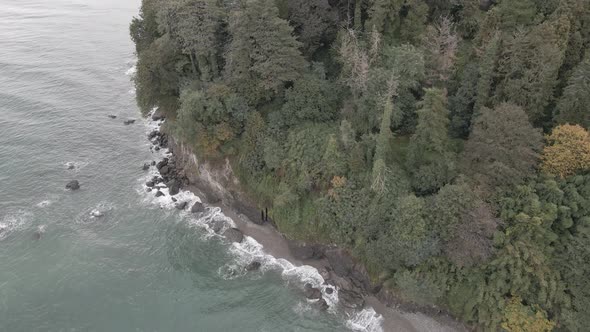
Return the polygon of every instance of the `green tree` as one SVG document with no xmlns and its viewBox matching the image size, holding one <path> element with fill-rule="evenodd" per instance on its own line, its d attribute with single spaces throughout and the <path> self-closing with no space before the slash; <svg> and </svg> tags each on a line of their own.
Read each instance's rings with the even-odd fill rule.
<svg viewBox="0 0 590 332">
<path fill-rule="evenodd" d="M 585 58 L 575 69 L 571 77 L 569 78 L 568 83 L 558 103 L 557 108 L 556 121 L 562 124 L 567 123 L 578 124 L 590 130 L 590 52 Z"/>
<path fill-rule="evenodd" d="M 234 10 L 230 15 L 229 30 L 232 37 L 226 56 L 226 77 L 236 89 L 253 103 L 268 99 L 283 90 L 285 83 L 294 81 L 299 77 L 306 66 L 306 62 L 298 49 L 301 45 L 292 34 L 293 30 L 285 20 L 279 18 L 278 10 L 273 0 L 246 0 L 243 9 Z"/>
<path fill-rule="evenodd" d="M 533 172 L 537 164 L 542 146 L 542 136 L 540 131 L 532 127 L 525 112 L 519 106 L 503 103 L 493 109 L 482 108 L 481 113 L 475 120 L 471 134 L 465 146 L 463 157 L 463 164 L 465 173 L 470 175 L 477 183 L 486 189 L 490 189 L 501 186 L 520 183 L 524 178 Z"/>
<path fill-rule="evenodd" d="M 497 87 L 496 101 L 506 100 L 524 108 L 532 122 L 537 125 L 542 124 L 547 118 L 546 108 L 552 100 L 560 68 L 563 64 L 570 26 L 567 16 L 563 15 L 554 18 L 534 27 L 527 33 L 523 32 L 517 33 L 515 37 L 507 40 L 499 62 L 499 72 L 502 78 Z"/>
<path fill-rule="evenodd" d="M 337 10 L 330 5 L 328 0 L 288 0 L 289 20 L 303 45 L 304 52 L 309 58 L 321 47 L 332 42 L 336 37 L 339 19 Z"/>
<path fill-rule="evenodd" d="M 420 109 L 418 112 L 418 123 L 416 131 L 410 140 L 407 157 L 406 165 L 413 177 L 413 186 L 417 193 L 422 194 L 429 194 L 435 192 L 447 183 L 453 178 L 455 170 L 454 159 L 454 155 L 450 150 L 450 143 L 448 135 L 448 111 L 446 107 L 446 97 L 443 91 L 439 89 L 427 89 L 424 98 L 420 104 Z"/>
<path fill-rule="evenodd" d="M 156 39 L 160 37 L 160 34 L 158 30 L 158 25 L 156 17 L 158 8 L 157 5 L 158 4 L 157 0 L 144 0 L 141 4 L 139 15 L 138 17 L 134 17 L 130 25 L 130 34 L 132 39 L 136 46 L 136 52 L 139 53 L 148 48 Z"/>
<path fill-rule="evenodd" d="M 482 107 L 488 107 L 490 96 L 493 93 L 492 88 L 494 81 L 494 76 L 498 59 L 498 53 L 500 45 L 500 36 L 498 31 L 495 34 L 485 47 L 483 56 L 481 60 L 479 78 L 477 84 L 477 95 L 474 107 L 475 112 L 479 112 Z"/>
</svg>

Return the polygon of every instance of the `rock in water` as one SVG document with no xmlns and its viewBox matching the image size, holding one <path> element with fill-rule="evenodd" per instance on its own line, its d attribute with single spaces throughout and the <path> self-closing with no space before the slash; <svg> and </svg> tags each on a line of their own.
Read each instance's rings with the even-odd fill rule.
<svg viewBox="0 0 590 332">
<path fill-rule="evenodd" d="M 77 180 L 73 180 L 66 184 L 66 189 L 73 190 L 78 190 L 80 187 L 80 185 L 78 181 Z"/>
<path fill-rule="evenodd" d="M 304 287 L 304 295 L 309 299 L 320 299 L 322 296 L 321 291 L 318 289 L 313 287 L 311 284 L 307 283 Z"/>
<path fill-rule="evenodd" d="M 252 271 L 256 271 L 260 269 L 261 265 L 261 263 L 257 261 L 254 261 L 247 265 L 245 269 L 250 272 Z"/>
<path fill-rule="evenodd" d="M 112 119 L 116 119 L 118 117 L 115 115 L 111 115 L 113 114 L 107 116 Z"/>
<path fill-rule="evenodd" d="M 125 124 L 123 125 L 129 125 L 135 123 L 136 120 L 134 119 L 129 119 L 127 121 L 126 119 L 123 123 Z"/>
<path fill-rule="evenodd" d="M 214 232 L 218 234 L 219 234 L 225 225 L 225 221 L 220 219 L 215 219 L 212 223 L 211 227 Z"/>
<path fill-rule="evenodd" d="M 315 306 L 319 309 L 317 310 L 323 311 L 327 311 L 329 307 L 329 306 L 325 300 L 324 298 L 320 298 L 318 302 L 315 303 Z"/>
<path fill-rule="evenodd" d="M 159 197 L 164 196 L 164 192 L 163 194 L 160 190 L 158 190 L 155 195 L 155 197 Z"/>
<path fill-rule="evenodd" d="M 141 168 L 145 171 L 149 170 L 150 166 L 150 164 L 148 163 L 144 163 L 143 167 Z"/>
<path fill-rule="evenodd" d="M 169 191 L 170 195 L 174 196 L 175 195 L 179 193 L 180 189 L 180 188 L 179 184 L 175 181 L 173 179 L 172 183 L 169 184 Z"/>
<path fill-rule="evenodd" d="M 236 228 L 228 228 L 223 234 L 223 235 L 228 241 L 233 242 L 241 243 L 242 242 L 244 237 L 243 232 Z"/>
<path fill-rule="evenodd" d="M 325 289 L 326 294 L 332 294 L 334 290 L 332 289 L 334 288 L 328 287 Z"/>
<path fill-rule="evenodd" d="M 65 165 L 67 165 L 67 169 L 70 170 L 76 169 L 75 168 L 75 163 L 71 162 L 69 162 Z"/>
<path fill-rule="evenodd" d="M 180 210 L 184 210 L 188 204 L 188 202 L 184 201 L 186 202 L 183 202 L 176 204 L 176 209 Z"/>
<path fill-rule="evenodd" d="M 204 212 L 205 209 L 203 204 L 199 202 L 195 202 L 193 206 L 191 208 L 191 213 L 199 213 Z"/>
</svg>

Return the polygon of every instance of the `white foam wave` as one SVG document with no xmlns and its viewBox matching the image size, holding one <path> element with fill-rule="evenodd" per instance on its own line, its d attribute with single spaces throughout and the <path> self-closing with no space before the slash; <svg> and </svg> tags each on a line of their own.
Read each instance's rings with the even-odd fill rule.
<svg viewBox="0 0 590 332">
<path fill-rule="evenodd" d="M 136 72 L 137 72 L 137 68 L 135 64 L 129 68 L 126 72 L 125 75 L 130 76 L 135 76 Z"/>
<path fill-rule="evenodd" d="M 53 202 L 49 200 L 44 200 L 40 202 L 35 205 L 40 208 L 44 208 L 50 206 Z"/>
<path fill-rule="evenodd" d="M 220 267 L 217 272 L 221 278 L 229 280 L 242 277 L 247 274 L 246 267 L 253 262 L 261 263 L 259 270 L 262 273 L 272 270 L 278 272 L 287 283 L 293 284 L 302 289 L 308 284 L 320 290 L 324 299 L 328 305 L 328 312 L 337 313 L 338 295 L 338 288 L 327 284 L 316 268 L 307 265 L 296 266 L 287 260 L 275 257 L 265 252 L 263 246 L 252 237 L 244 236 L 242 243 L 232 243 L 229 248 L 234 260 Z M 168 188 L 162 183 L 151 189 L 144 184 L 155 177 L 161 177 L 156 167 L 151 167 L 147 174 L 139 180 L 141 185 L 138 191 L 144 198 L 144 203 L 158 206 L 163 209 L 173 210 L 179 202 L 187 202 L 188 209 L 196 202 L 201 202 L 200 198 L 191 192 L 182 190 L 176 196 L 170 196 Z M 204 230 L 203 236 L 204 240 L 216 237 L 222 237 L 223 231 L 230 227 L 236 227 L 234 221 L 223 214 L 219 207 L 208 207 L 205 213 L 195 215 L 186 210 L 180 212 L 180 215 L 190 223 Z M 381 332 L 382 316 L 378 315 L 371 307 L 357 312 L 346 321 L 347 327 L 356 331 Z M 155 130 L 160 130 L 163 121 L 151 121 L 151 115 L 158 109 L 154 108 L 149 114 L 145 121 L 147 134 Z M 162 158 L 171 156 L 169 149 L 160 149 L 157 153 Z M 311 302 L 315 302 L 319 300 L 307 300 L 307 305 L 301 305 L 301 312 L 309 310 Z M 219 221 L 223 222 L 222 228 L 216 230 L 214 225 Z M 156 197 L 156 191 L 160 191 L 163 195 Z M 326 291 L 329 287 L 332 290 L 330 294 Z"/>
<path fill-rule="evenodd" d="M 381 325 L 383 321 L 383 317 L 375 312 L 374 308 L 366 308 L 362 310 L 357 312 L 356 312 L 346 321 L 347 327 L 355 331 L 378 332 L 383 332 Z"/>
<path fill-rule="evenodd" d="M 10 234 L 15 231 L 21 230 L 26 227 L 30 220 L 32 213 L 27 211 L 20 211 L 14 214 L 10 214 L 4 217 L 0 221 L 0 240 L 4 239 Z"/>
</svg>

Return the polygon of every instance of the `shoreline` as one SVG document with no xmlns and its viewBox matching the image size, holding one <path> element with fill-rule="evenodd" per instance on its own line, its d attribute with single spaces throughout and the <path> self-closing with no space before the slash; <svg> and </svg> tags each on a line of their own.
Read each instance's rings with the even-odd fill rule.
<svg viewBox="0 0 590 332">
<path fill-rule="evenodd" d="M 261 245 L 265 253 L 277 259 L 284 259 L 296 267 L 309 266 L 317 270 L 324 280 L 325 285 L 345 294 L 347 299 L 339 299 L 339 305 L 350 318 L 355 314 L 360 314 L 366 309 L 373 309 L 374 314 L 379 315 L 380 327 L 382 331 L 416 332 L 427 331 L 468 331 L 464 324 L 441 312 L 426 313 L 409 305 L 410 311 L 400 307 L 401 301 L 386 301 L 392 296 L 388 293 L 384 295 L 375 291 L 362 264 L 356 263 L 346 251 L 337 247 L 318 244 L 308 245 L 304 243 L 287 239 L 271 222 L 261 222 L 258 208 L 253 208 L 251 200 L 241 196 L 242 191 L 239 182 L 234 176 L 228 161 L 224 166 L 213 166 L 205 162 L 201 164 L 192 152 L 181 144 L 177 144 L 172 136 L 163 131 L 161 127 L 164 117 L 156 111 L 148 114 L 148 121 L 160 121 L 155 127 L 153 122 L 147 127 L 152 130 L 147 138 L 157 147 L 168 150 L 169 158 L 175 166 L 171 178 L 178 181 L 179 189 L 189 192 L 198 197 L 203 204 L 220 209 L 222 214 L 233 221 L 237 229 L 245 236 L 250 237 Z M 347 273 L 339 273 L 344 268 Z M 348 305 L 341 304 L 348 301 Z"/>
</svg>

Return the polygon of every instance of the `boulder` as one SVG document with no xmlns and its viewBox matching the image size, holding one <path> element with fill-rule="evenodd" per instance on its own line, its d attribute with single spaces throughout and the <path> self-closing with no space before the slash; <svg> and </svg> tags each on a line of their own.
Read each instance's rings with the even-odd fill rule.
<svg viewBox="0 0 590 332">
<path fill-rule="evenodd" d="M 38 230 L 33 233 L 33 240 L 40 240 L 42 235 L 42 232 Z M 0 234 L 2 233 L 2 229 L 0 229 Z"/>
<path fill-rule="evenodd" d="M 228 241 L 233 242 L 241 243 L 242 242 L 244 237 L 243 232 L 236 228 L 228 228 L 223 234 L 223 235 Z"/>
<path fill-rule="evenodd" d="M 345 307 L 358 310 L 362 309 L 365 305 L 365 301 L 362 295 L 354 291 L 346 289 L 341 289 L 339 292 L 339 302 Z"/>
<path fill-rule="evenodd" d="M 176 209 L 180 210 L 184 210 L 188 204 L 189 203 L 185 201 L 177 204 L 176 205 Z"/>
<path fill-rule="evenodd" d="M 159 197 L 164 196 L 164 192 L 163 194 L 160 190 L 158 190 L 155 195 L 155 197 Z"/>
<path fill-rule="evenodd" d="M 156 164 L 156 168 L 159 170 L 163 167 L 167 165 L 169 160 L 167 159 L 169 158 L 165 158 L 163 159 Z"/>
<path fill-rule="evenodd" d="M 224 220 L 220 219 L 216 219 L 211 223 L 211 227 L 214 232 L 218 234 L 219 234 L 225 225 L 226 224 Z"/>
<path fill-rule="evenodd" d="M 246 266 L 245 270 L 249 272 L 253 271 L 256 271 L 260 269 L 261 265 L 261 263 L 257 261 L 254 261 L 252 262 Z"/>
<path fill-rule="evenodd" d="M 155 166 L 156 164 L 155 160 L 154 162 L 153 160 L 151 163 L 151 166 Z"/>
<path fill-rule="evenodd" d="M 173 202 L 177 202 L 177 199 L 173 197 L 171 197 L 171 199 Z"/>
<path fill-rule="evenodd" d="M 148 181 L 144 184 L 148 187 L 154 187 L 155 185 L 155 184 L 154 180 L 149 180 L 151 181 Z"/>
<path fill-rule="evenodd" d="M 318 310 L 323 311 L 327 311 L 329 307 L 329 306 L 325 300 L 324 298 L 321 298 L 314 304 Z"/>
<path fill-rule="evenodd" d="M 151 192 L 152 190 L 153 189 L 149 187 L 145 190 L 148 192 Z"/>
<path fill-rule="evenodd" d="M 135 123 L 136 120 L 134 119 L 129 119 L 127 121 L 126 119 L 123 123 L 125 124 L 123 125 L 129 125 Z"/>
<path fill-rule="evenodd" d="M 205 208 L 203 204 L 199 202 L 195 202 L 191 208 L 191 213 L 200 213 L 205 211 Z"/>
<path fill-rule="evenodd" d="M 141 168 L 145 171 L 149 170 L 150 166 L 150 164 L 148 163 L 144 163 L 143 167 Z"/>
<path fill-rule="evenodd" d="M 164 166 L 159 170 L 162 175 L 167 175 L 169 172 L 169 168 L 168 166 Z"/>
<path fill-rule="evenodd" d="M 330 287 L 326 287 L 325 291 L 327 295 L 328 294 L 332 294 L 334 291 L 334 289 Z"/>
<path fill-rule="evenodd" d="M 167 184 L 169 188 L 169 194 L 173 196 L 179 193 L 180 189 L 180 186 L 176 180 L 172 180 Z"/>
<path fill-rule="evenodd" d="M 311 284 L 307 283 L 306 283 L 304 287 L 304 294 L 306 298 L 311 299 L 313 300 L 322 298 L 322 294 L 320 290 L 316 288 L 314 288 Z"/>
<path fill-rule="evenodd" d="M 152 117 L 151 117 L 153 121 L 157 121 L 164 120 L 165 118 L 164 112 L 162 110 L 158 109 L 153 113 Z"/>
<path fill-rule="evenodd" d="M 155 151 L 159 151 L 160 149 L 160 147 L 159 146 L 155 146 L 154 149 Z"/>
<path fill-rule="evenodd" d="M 80 187 L 80 185 L 78 181 L 77 180 L 73 180 L 69 182 L 68 182 L 65 187 L 70 190 L 78 190 Z"/>
<path fill-rule="evenodd" d="M 159 135 L 159 132 L 156 130 L 153 131 L 148 134 L 148 139 L 151 140 Z"/>
</svg>

